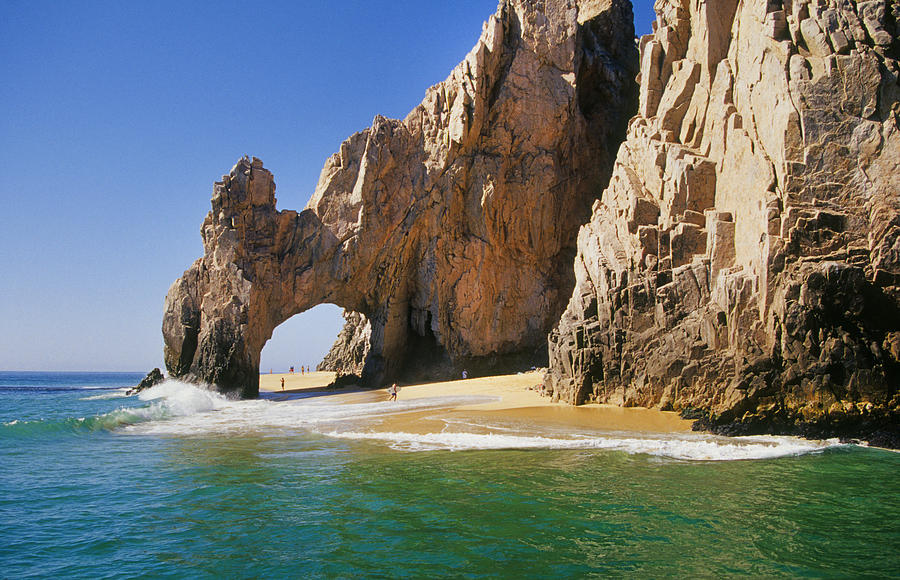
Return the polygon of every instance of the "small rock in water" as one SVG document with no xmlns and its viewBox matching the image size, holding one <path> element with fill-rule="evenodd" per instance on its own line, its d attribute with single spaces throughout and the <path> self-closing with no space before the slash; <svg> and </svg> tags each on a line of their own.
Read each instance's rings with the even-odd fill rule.
<svg viewBox="0 0 900 580">
<path fill-rule="evenodd" d="M 164 377 L 159 368 L 155 368 L 149 372 L 145 378 L 135 387 L 127 391 L 128 396 L 134 395 L 140 392 L 164 381 Z"/>
</svg>

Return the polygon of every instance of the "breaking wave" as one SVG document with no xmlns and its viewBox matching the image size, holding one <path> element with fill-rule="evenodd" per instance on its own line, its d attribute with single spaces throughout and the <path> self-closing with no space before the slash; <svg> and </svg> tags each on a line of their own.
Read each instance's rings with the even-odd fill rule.
<svg viewBox="0 0 900 580">
<path fill-rule="evenodd" d="M 282 400 L 233 400 L 211 390 L 173 380 L 168 380 L 140 393 L 136 398 L 142 405 L 125 406 L 96 416 L 50 421 L 14 421 L 0 425 L 0 433 L 15 438 L 57 432 L 87 433 L 101 430 L 138 435 L 183 437 L 255 434 L 284 436 L 306 431 L 337 439 L 381 442 L 392 449 L 410 452 L 431 450 L 557 449 L 608 450 L 686 460 L 717 461 L 765 459 L 820 452 L 840 444 L 835 440 L 813 441 L 790 437 L 747 437 L 733 438 L 694 433 L 641 434 L 624 432 L 562 432 L 546 430 L 538 434 L 507 426 L 469 423 L 447 419 L 442 433 L 376 432 L 372 425 L 393 414 L 435 410 L 496 401 L 496 397 L 476 396 L 441 396 L 394 402 L 336 403 L 323 397 Z M 89 400 L 126 398 L 126 388 L 85 398 Z"/>
<path fill-rule="evenodd" d="M 168 381 L 141 393 L 138 398 L 151 404 L 138 407 L 121 407 L 109 412 L 90 417 L 68 418 L 60 420 L 52 420 L 10 421 L 2 425 L 2 435 L 13 437 L 27 437 L 51 433 L 86 433 L 104 430 L 110 431 L 138 424 L 157 421 L 164 421 L 219 409 L 228 403 L 227 399 L 218 393 L 185 383 L 174 381 Z M 80 400 L 101 400 L 127 397 L 126 389 L 120 389 L 113 392 L 84 398 Z"/>
</svg>

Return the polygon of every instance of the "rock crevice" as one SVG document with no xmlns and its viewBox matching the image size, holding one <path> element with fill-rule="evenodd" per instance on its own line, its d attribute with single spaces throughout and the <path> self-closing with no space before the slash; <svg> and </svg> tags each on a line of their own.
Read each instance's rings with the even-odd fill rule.
<svg viewBox="0 0 900 580">
<path fill-rule="evenodd" d="M 897 18 L 883 1 L 805 0 L 700 2 L 658 0 L 654 33 L 641 39 L 640 103 L 618 155 L 610 182 L 578 236 L 576 286 L 564 316 L 549 337 L 550 369 L 545 380 L 554 397 L 576 404 L 591 401 L 703 412 L 706 428 L 726 425 L 735 432 L 786 431 L 836 432 L 896 426 L 900 372 L 898 340 L 900 293 L 900 156 Z"/>
</svg>

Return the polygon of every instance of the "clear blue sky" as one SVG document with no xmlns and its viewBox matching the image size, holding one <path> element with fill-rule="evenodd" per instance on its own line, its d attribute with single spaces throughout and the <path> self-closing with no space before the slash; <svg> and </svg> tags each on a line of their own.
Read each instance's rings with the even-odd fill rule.
<svg viewBox="0 0 900 580">
<path fill-rule="evenodd" d="M 0 370 L 147 370 L 162 363 L 161 317 L 164 297 L 170 284 L 202 253 L 199 227 L 208 210 L 212 185 L 244 153 L 260 157 L 276 177 L 278 208 L 302 209 L 311 194 L 324 161 L 347 136 L 370 125 L 375 114 L 401 118 L 421 100 L 427 87 L 444 79 L 477 41 L 483 21 L 496 10 L 497 0 L 397 0 L 246 2 L 157 2 L 0 0 L 0 154 L 7 169 L 0 180 L 2 271 L 0 283 Z M 342 324 L 337 307 L 320 307 L 282 324 L 263 352 L 262 370 L 319 362 Z M 653 1 L 635 2 L 638 34 L 649 33 Z"/>
</svg>

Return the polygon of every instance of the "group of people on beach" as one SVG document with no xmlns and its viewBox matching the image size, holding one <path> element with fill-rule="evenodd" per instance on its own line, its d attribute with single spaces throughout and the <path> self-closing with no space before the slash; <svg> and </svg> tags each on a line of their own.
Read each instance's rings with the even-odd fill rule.
<svg viewBox="0 0 900 580">
<path fill-rule="evenodd" d="M 307 366 L 303 365 L 300 366 L 300 371 L 301 375 L 306 373 L 307 372 L 311 372 L 311 368 Z M 291 366 L 289 370 L 290 374 L 294 374 L 295 370 L 295 366 Z"/>
</svg>

